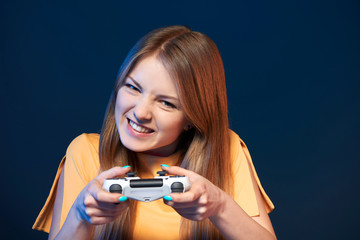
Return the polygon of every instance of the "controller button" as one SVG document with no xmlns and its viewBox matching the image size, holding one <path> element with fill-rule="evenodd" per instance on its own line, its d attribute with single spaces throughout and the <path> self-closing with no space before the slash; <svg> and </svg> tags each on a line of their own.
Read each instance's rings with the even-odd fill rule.
<svg viewBox="0 0 360 240">
<path fill-rule="evenodd" d="M 117 184 L 112 184 L 109 188 L 109 192 L 114 193 L 122 193 L 122 189 L 121 185 Z"/>
</svg>

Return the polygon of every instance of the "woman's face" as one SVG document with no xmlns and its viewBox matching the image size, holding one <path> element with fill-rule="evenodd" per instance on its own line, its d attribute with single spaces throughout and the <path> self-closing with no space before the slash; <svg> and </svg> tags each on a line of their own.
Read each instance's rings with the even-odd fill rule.
<svg viewBox="0 0 360 240">
<path fill-rule="evenodd" d="M 125 80 L 123 86 L 121 86 L 117 94 L 115 110 L 115 120 L 122 144 L 127 148 L 133 151 L 138 152 L 161 156 L 166 156 L 172 154 L 176 149 L 179 137 L 188 123 L 182 110 L 180 104 L 179 96 L 177 92 L 175 83 L 162 64 L 154 55 L 142 59 L 135 67 Z"/>
</svg>

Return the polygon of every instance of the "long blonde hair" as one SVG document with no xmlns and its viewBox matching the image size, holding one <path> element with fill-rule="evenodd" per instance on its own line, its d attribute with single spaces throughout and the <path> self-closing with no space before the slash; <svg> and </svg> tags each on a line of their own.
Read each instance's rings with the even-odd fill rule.
<svg viewBox="0 0 360 240">
<path fill-rule="evenodd" d="M 179 149 L 181 153 L 181 166 L 205 177 L 228 194 L 232 195 L 233 187 L 229 143 L 229 138 L 225 76 L 222 60 L 215 44 L 210 38 L 199 32 L 194 31 L 184 26 L 169 26 L 152 31 L 139 40 L 131 50 L 120 69 L 114 89 L 106 113 L 100 137 L 99 150 L 101 172 L 116 166 L 131 165 L 134 172 L 140 170 L 135 153 L 125 148 L 121 143 L 115 122 L 114 112 L 117 92 L 123 84 L 125 79 L 139 61 L 148 56 L 154 54 L 160 59 L 172 78 L 176 81 L 177 88 L 180 98 L 181 105 L 186 117 L 193 125 L 192 129 L 182 134 Z M 114 222 L 96 228 L 94 237 L 100 239 L 131 239 L 135 221 L 136 201 L 130 201 L 130 207 Z M 208 219 L 201 221 L 191 221 L 182 217 L 180 232 L 180 236 L 185 239 L 217 239 L 222 238 L 220 234 Z"/>
</svg>

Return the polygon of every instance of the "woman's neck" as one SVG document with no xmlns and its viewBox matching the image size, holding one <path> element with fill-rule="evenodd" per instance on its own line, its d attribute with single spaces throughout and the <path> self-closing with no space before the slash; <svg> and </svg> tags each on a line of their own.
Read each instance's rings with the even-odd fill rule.
<svg viewBox="0 0 360 240">
<path fill-rule="evenodd" d="M 161 170 L 161 164 L 166 164 L 172 166 L 172 165 L 176 165 L 178 161 L 180 156 L 180 152 L 175 152 L 174 154 L 167 156 L 160 156 L 143 153 L 138 153 L 136 154 L 141 168 L 141 175 L 144 175 L 144 177 L 152 177 L 157 176 L 156 172 Z"/>
</svg>

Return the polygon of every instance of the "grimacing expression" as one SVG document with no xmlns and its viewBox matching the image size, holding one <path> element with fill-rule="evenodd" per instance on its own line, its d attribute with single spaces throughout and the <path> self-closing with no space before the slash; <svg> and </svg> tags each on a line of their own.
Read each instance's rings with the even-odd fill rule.
<svg viewBox="0 0 360 240">
<path fill-rule="evenodd" d="M 117 94 L 115 109 L 115 120 L 122 144 L 127 148 L 133 151 L 162 156 L 166 156 L 172 154 L 176 149 L 180 134 L 184 131 L 185 127 L 189 124 L 181 108 L 180 101 L 175 82 L 170 76 L 161 62 L 156 55 L 151 55 L 141 60 L 129 74 L 120 88 Z"/>
</svg>

